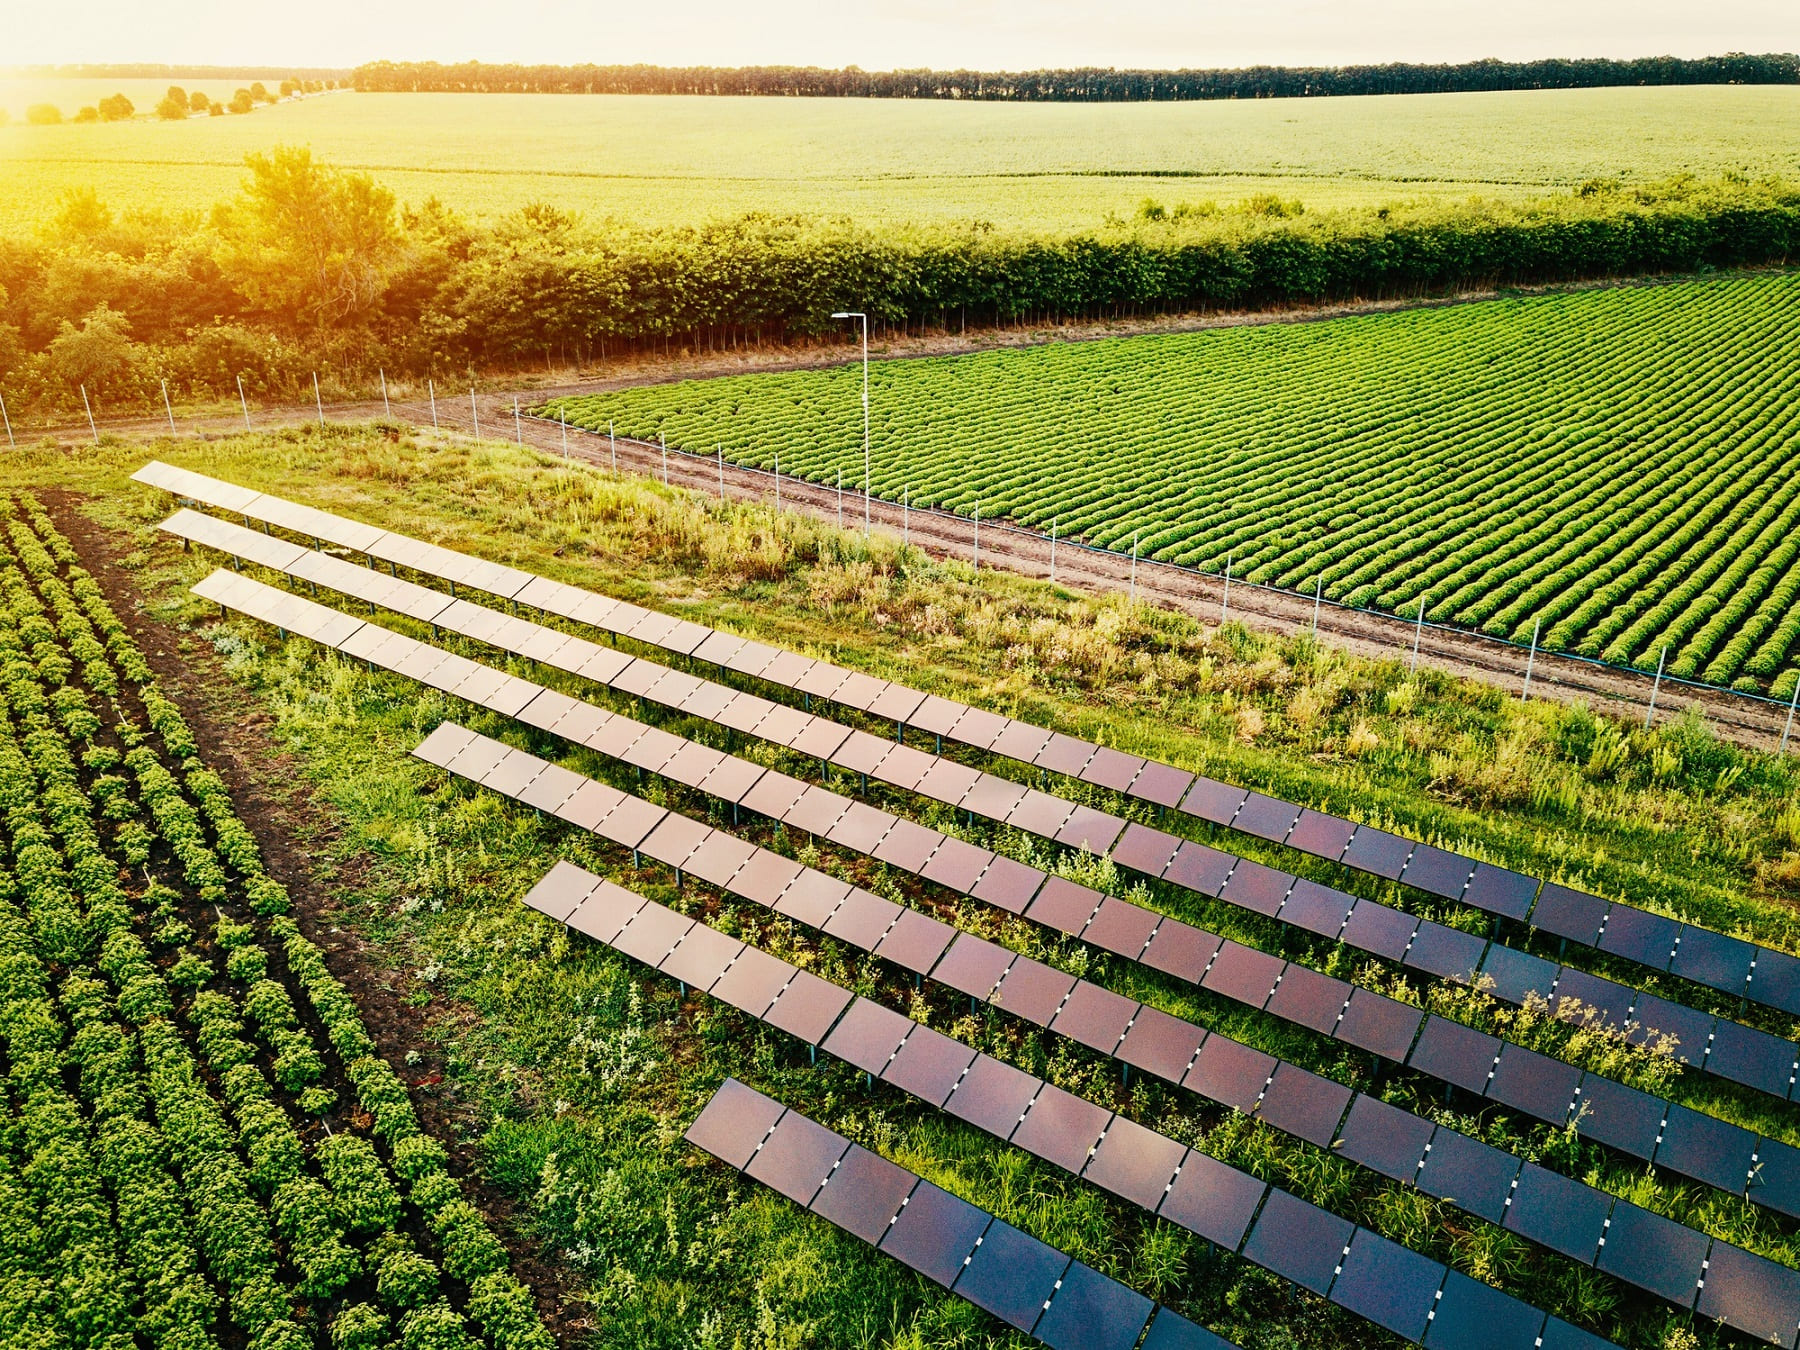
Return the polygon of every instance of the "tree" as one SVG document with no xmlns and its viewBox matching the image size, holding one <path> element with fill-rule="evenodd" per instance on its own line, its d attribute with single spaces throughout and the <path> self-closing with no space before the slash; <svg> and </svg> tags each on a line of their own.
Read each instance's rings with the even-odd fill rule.
<svg viewBox="0 0 1800 1350">
<path fill-rule="evenodd" d="M 196 89 L 189 94 L 189 107 L 195 113 L 208 112 L 213 102 L 203 91 Z"/>
<path fill-rule="evenodd" d="M 250 88 L 249 93 L 254 101 L 262 103 L 272 103 L 276 101 L 274 96 L 270 94 L 265 85 L 260 82 L 254 82 Z"/>
<path fill-rule="evenodd" d="M 80 385 L 93 395 L 120 391 L 133 380 L 137 361 L 137 344 L 130 339 L 128 319 L 102 302 L 89 313 L 79 329 L 64 319 L 58 333 L 45 350 L 42 369 L 46 382 L 71 394 Z"/>
<path fill-rule="evenodd" d="M 131 101 L 121 92 L 98 101 L 97 111 L 101 120 L 109 122 L 129 119 L 133 114 L 135 109 Z"/>
<path fill-rule="evenodd" d="M 96 107 L 90 105 L 80 108 L 72 120 L 77 123 L 91 123 L 100 121 L 100 115 Z"/>
<path fill-rule="evenodd" d="M 183 120 L 189 115 L 190 106 L 187 92 L 178 86 L 171 86 L 164 97 L 157 105 L 155 109 L 157 116 L 165 120 Z"/>
<path fill-rule="evenodd" d="M 209 105 L 208 110 L 209 116 L 217 117 L 225 115 L 226 111 L 225 105 L 217 101 L 212 101 Z"/>
<path fill-rule="evenodd" d="M 315 161 L 308 149 L 280 146 L 267 156 L 252 154 L 245 159 L 251 173 L 239 198 L 217 210 L 214 223 L 220 239 L 218 265 L 247 300 L 275 321 L 317 328 L 358 323 L 374 309 L 405 256 L 392 194 L 365 175 L 345 173 Z"/>
<path fill-rule="evenodd" d="M 26 121 L 32 125 L 53 125 L 61 123 L 63 119 L 59 109 L 54 104 L 40 103 L 28 107 L 26 114 Z"/>
<path fill-rule="evenodd" d="M 229 111 L 235 114 L 242 114 L 250 112 L 254 106 L 254 98 L 249 90 L 240 88 L 234 94 L 228 106 Z"/>
<path fill-rule="evenodd" d="M 279 88 L 280 96 L 284 98 L 290 97 L 299 91 L 299 86 L 291 79 L 281 81 Z"/>
</svg>

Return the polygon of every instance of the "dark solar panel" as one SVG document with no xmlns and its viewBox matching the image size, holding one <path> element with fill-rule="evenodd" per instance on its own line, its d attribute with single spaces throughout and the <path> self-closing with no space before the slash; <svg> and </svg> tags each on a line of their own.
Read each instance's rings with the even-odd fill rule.
<svg viewBox="0 0 1800 1350">
<path fill-rule="evenodd" d="M 687 1141 L 741 1170 L 785 1110 L 782 1105 L 732 1078 L 727 1078 L 683 1136 Z"/>
<path fill-rule="evenodd" d="M 899 723 L 910 721 L 912 716 L 925 700 L 925 695 L 897 684 L 890 683 L 870 702 L 866 710 L 874 716 Z"/>
<path fill-rule="evenodd" d="M 1557 965 L 1530 954 L 1496 943 L 1489 947 L 1482 966 L 1483 986 L 1494 996 L 1509 1003 L 1523 1004 L 1528 995 L 1535 994 L 1547 998 L 1553 989 L 1558 973 Z"/>
<path fill-rule="evenodd" d="M 1286 840 L 1289 846 L 1312 855 L 1335 860 L 1342 854 L 1356 828 L 1352 822 L 1307 808 L 1301 812 Z"/>
<path fill-rule="evenodd" d="M 1147 762 L 1141 757 L 1127 754 L 1105 746 L 1100 746 L 1079 774 L 1081 781 L 1123 793 L 1131 784 Z"/>
<path fill-rule="evenodd" d="M 1329 1294 L 1331 1301 L 1414 1343 L 1422 1337 L 1447 1270 L 1444 1266 L 1360 1227 L 1355 1233 Z"/>
<path fill-rule="evenodd" d="M 1265 1007 L 1268 1012 L 1323 1034 L 1331 1035 L 1350 992 L 1350 985 L 1305 967 L 1289 964 Z"/>
<path fill-rule="evenodd" d="M 1712 1016 L 1653 995 L 1645 994 L 1638 998 L 1632 1017 L 1640 1026 L 1629 1036 L 1634 1042 L 1641 1043 L 1655 1036 L 1667 1037 L 1673 1040 L 1673 1053 L 1691 1063 L 1699 1063 L 1715 1020 Z"/>
<path fill-rule="evenodd" d="M 1423 1341 L 1428 1350 L 1534 1350 L 1545 1319 L 1542 1312 L 1455 1271 L 1449 1272 Z"/>
<path fill-rule="evenodd" d="M 985 749 L 1005 730 L 1009 719 L 980 708 L 966 707 L 950 732 L 954 739 L 964 744 Z"/>
<path fill-rule="evenodd" d="M 1274 1058 L 1224 1036 L 1213 1036 L 1208 1038 L 1184 1080 L 1184 1086 L 1202 1095 L 1224 1103 L 1242 1111 L 1248 1111 L 1254 1106 L 1277 1062 Z"/>
<path fill-rule="evenodd" d="M 1175 836 L 1139 823 L 1130 823 L 1113 851 L 1112 857 L 1116 865 L 1145 873 L 1153 877 L 1160 877 L 1174 855 L 1181 841 Z"/>
<path fill-rule="evenodd" d="M 1178 920 L 1165 918 L 1158 926 L 1148 946 L 1140 959 L 1143 964 L 1192 982 L 1198 982 L 1222 941 L 1218 936 Z"/>
<path fill-rule="evenodd" d="M 1414 848 L 1414 841 L 1365 825 L 1358 827 L 1342 857 L 1342 861 L 1355 868 L 1392 880 L 1399 878 Z"/>
<path fill-rule="evenodd" d="M 1301 877 L 1295 884 L 1277 916 L 1283 922 L 1328 938 L 1336 938 L 1355 900 L 1352 896 Z"/>
<path fill-rule="evenodd" d="M 1093 854 L 1107 854 L 1125 827 L 1125 821 L 1118 817 L 1085 805 L 1077 805 L 1060 828 L 1055 831 L 1053 838 L 1059 844 Z"/>
<path fill-rule="evenodd" d="M 811 1210 L 871 1245 L 880 1241 L 919 1179 L 912 1173 L 853 1143 L 812 1202 Z"/>
<path fill-rule="evenodd" d="M 1349 946 L 1395 961 L 1403 959 L 1420 923 L 1414 916 L 1371 900 L 1360 899 L 1350 912 L 1340 935 L 1340 940 Z"/>
<path fill-rule="evenodd" d="M 931 973 L 933 979 L 977 999 L 986 999 L 1016 956 L 1011 950 L 967 933 L 959 933 Z"/>
<path fill-rule="evenodd" d="M 1403 965 L 1420 969 L 1443 978 L 1469 983 L 1480 962 L 1486 944 L 1483 939 L 1439 923 L 1427 920 L 1420 923 L 1403 960 Z"/>
<path fill-rule="evenodd" d="M 1795 1044 L 1791 1041 L 1721 1018 L 1714 1025 L 1712 1041 L 1704 1064 L 1707 1071 L 1731 1081 L 1780 1097 L 1786 1097 L 1794 1080 Z"/>
<path fill-rule="evenodd" d="M 832 752 L 831 761 L 834 765 L 859 773 L 869 773 L 877 769 L 882 761 L 894 747 L 895 743 L 891 740 L 875 736 L 860 730 L 855 730 Z"/>
<path fill-rule="evenodd" d="M 1474 865 L 1469 858 L 1429 845 L 1421 844 L 1416 846 L 1401 879 L 1407 884 L 1441 897 L 1454 899 L 1461 896 L 1470 878 Z"/>
<path fill-rule="evenodd" d="M 1678 1104 L 1670 1104 L 1655 1163 L 1723 1190 L 1741 1194 L 1746 1186 L 1758 1137 L 1745 1129 Z"/>
<path fill-rule="evenodd" d="M 726 757 L 721 752 L 690 742 L 677 751 L 666 763 L 663 768 L 664 775 L 686 786 L 698 787 L 706 778 Z"/>
<path fill-rule="evenodd" d="M 943 838 L 938 832 L 927 829 L 907 820 L 901 819 L 896 821 L 873 851 L 872 857 L 911 873 L 920 872 Z"/>
<path fill-rule="evenodd" d="M 1336 1039 L 1397 1062 L 1405 1062 L 1424 1016 L 1419 1008 L 1362 988 L 1352 990 L 1349 1001 L 1333 1034 Z"/>
<path fill-rule="evenodd" d="M 1473 1092 L 1483 1093 L 1501 1044 L 1497 1038 L 1432 1014 L 1427 1019 L 1407 1062 L 1412 1067 L 1433 1077 Z"/>
<path fill-rule="evenodd" d="M 1050 1084 L 1044 1084 L 1012 1136 L 1012 1143 L 1077 1175 L 1083 1170 L 1089 1154 L 1097 1143 L 1111 1118 L 1111 1112 Z"/>
<path fill-rule="evenodd" d="M 1185 1146 L 1122 1117 L 1114 1117 L 1083 1174 L 1085 1179 L 1154 1213 L 1188 1150 Z"/>
<path fill-rule="evenodd" d="M 1605 927 L 1597 942 L 1600 949 L 1659 970 L 1667 970 L 1681 925 L 1668 917 L 1616 903 L 1610 910 Z"/>
<path fill-rule="evenodd" d="M 1495 1100 L 1557 1126 L 1565 1123 L 1583 1072 L 1572 1066 L 1515 1044 L 1503 1046 L 1486 1094 Z"/>
<path fill-rule="evenodd" d="M 1005 857 L 995 855 L 969 894 L 981 901 L 1015 914 L 1022 913 L 1044 883 L 1045 875 L 1038 869 Z"/>
<path fill-rule="evenodd" d="M 1538 889 L 1538 879 L 1484 862 L 1477 864 L 1462 897 L 1463 902 L 1489 913 L 1516 920 L 1524 918 L 1530 910 Z"/>
<path fill-rule="evenodd" d="M 1273 842 L 1282 842 L 1296 821 L 1300 809 L 1297 805 L 1253 791 L 1248 794 L 1231 823 L 1233 828 Z"/>
<path fill-rule="evenodd" d="M 941 698 L 935 695 L 928 695 L 911 715 L 909 724 L 934 735 L 947 735 L 966 710 L 966 705 Z"/>
<path fill-rule="evenodd" d="M 1233 905 L 1267 916 L 1273 916 L 1280 908 L 1295 880 L 1292 875 L 1249 860 L 1242 860 L 1232 871 L 1221 896 Z"/>
<path fill-rule="evenodd" d="M 712 996 L 761 1019 L 783 987 L 795 973 L 795 967 L 754 947 L 746 947 L 735 961 L 710 990 Z"/>
<path fill-rule="evenodd" d="M 688 857 L 685 867 L 694 875 L 714 885 L 725 886 L 758 852 L 755 846 L 720 831 L 715 831 Z"/>
<path fill-rule="evenodd" d="M 1145 765 L 1131 785 L 1130 796 L 1164 807 L 1175 807 L 1194 781 L 1194 776 L 1186 771 L 1162 764 L 1151 762 Z"/>
<path fill-rule="evenodd" d="M 989 820 L 1002 821 L 1025 799 L 1027 788 L 1020 784 L 989 774 L 982 774 L 959 803 L 961 808 Z"/>
<path fill-rule="evenodd" d="M 1522 1167 L 1505 1213 L 1504 1226 L 1585 1264 L 1593 1262 L 1613 1197 L 1529 1162 Z"/>
<path fill-rule="evenodd" d="M 1133 1350 L 1154 1306 L 1148 1298 L 1076 1261 L 1070 1262 L 1048 1308 L 1034 1329 L 1033 1335 L 1054 1350 Z"/>
<path fill-rule="evenodd" d="M 927 878 L 961 894 L 967 894 L 995 856 L 990 852 L 958 839 L 946 837 L 926 864 L 922 874 Z"/>
<path fill-rule="evenodd" d="M 805 1042 L 815 1044 L 824 1036 L 851 999 L 849 992 L 805 971 L 799 971 L 763 1017 L 770 1025 L 794 1035 Z"/>
<path fill-rule="evenodd" d="M 1449 1129 L 1435 1132 L 1415 1183 L 1422 1191 L 1449 1201 L 1492 1222 L 1499 1223 L 1507 1216 L 1506 1202 L 1512 1182 L 1520 1168 L 1520 1159 Z"/>
<path fill-rule="evenodd" d="M 919 1181 L 880 1243 L 880 1250 L 942 1286 L 950 1287 L 962 1271 L 964 1262 L 991 1221 L 989 1215 L 928 1181 Z"/>
<path fill-rule="evenodd" d="M 1689 926 L 1682 929 L 1670 968 L 1671 972 L 1711 988 L 1736 993 L 1742 989 L 1750 971 L 1750 964 L 1756 949 L 1743 940 Z"/>
<path fill-rule="evenodd" d="M 1365 1094 L 1358 1094 L 1340 1129 L 1340 1142 L 1334 1151 L 1389 1178 L 1411 1182 L 1434 1129 L 1430 1122 Z"/>
<path fill-rule="evenodd" d="M 1278 1065 L 1258 1107 L 1258 1115 L 1272 1126 L 1322 1147 L 1328 1147 L 1335 1137 L 1337 1127 L 1352 1094 L 1349 1088 L 1288 1063 Z"/>
<path fill-rule="evenodd" d="M 1751 1187 L 1750 1194 L 1756 1203 L 1792 1217 L 1800 1217 L 1800 1150 L 1778 1140 L 1766 1138 L 1760 1142 L 1755 1184 Z"/>
<path fill-rule="evenodd" d="M 1686 1309 L 1694 1302 L 1711 1240 L 1707 1236 L 1621 1199 L 1613 1207 L 1597 1261 L 1598 1267 Z"/>
<path fill-rule="evenodd" d="M 695 850 L 699 848 L 712 832 L 711 828 L 700 822 L 670 811 L 640 844 L 641 850 L 651 857 L 675 867 L 681 867 Z"/>
<path fill-rule="evenodd" d="M 694 925 L 694 920 L 653 902 L 644 905 L 612 941 L 615 948 L 651 966 L 658 966 Z"/>
<path fill-rule="evenodd" d="M 1006 822 L 1018 829 L 1047 838 L 1053 838 L 1072 814 L 1075 806 L 1066 800 L 1033 790 L 1029 790 L 1018 806 L 1009 813 Z"/>
<path fill-rule="evenodd" d="M 1280 1190 L 1271 1190 L 1243 1249 L 1243 1256 L 1316 1293 L 1323 1294 L 1329 1286 L 1354 1228 L 1349 1222 Z"/>
<path fill-rule="evenodd" d="M 1109 1056 L 1117 1046 L 1139 1005 L 1135 1002 L 1087 981 L 1081 981 L 1075 985 L 1051 1024 L 1051 1029 Z"/>
<path fill-rule="evenodd" d="M 848 1140 L 805 1117 L 790 1111 L 784 1115 L 744 1169 L 745 1174 L 804 1206 L 809 1204 L 833 1166 L 848 1149 Z"/>
<path fill-rule="evenodd" d="M 1218 896 L 1237 860 L 1233 856 L 1189 840 L 1180 845 L 1175 856 L 1163 874 L 1163 880 L 1207 896 Z"/>
<path fill-rule="evenodd" d="M 1281 959 L 1227 939 L 1220 949 L 1202 982 L 1203 987 L 1256 1008 L 1261 1008 L 1267 1000 L 1285 964 Z"/>
<path fill-rule="evenodd" d="M 1635 991 L 1614 981 L 1602 979 L 1565 966 L 1559 975 L 1555 1001 L 1559 1016 L 1578 1023 L 1596 1015 L 1600 1025 L 1622 1028 L 1627 1022 Z"/>
<path fill-rule="evenodd" d="M 1056 1282 L 1067 1268 L 1071 1258 L 996 1218 L 987 1229 L 954 1286 L 954 1292 L 1019 1330 L 1031 1332 L 1055 1290 Z"/>
<path fill-rule="evenodd" d="M 1059 732 L 1052 735 L 1033 761 L 1036 767 L 1066 775 L 1077 775 L 1092 756 L 1097 747 L 1090 742 L 1071 737 Z"/>
<path fill-rule="evenodd" d="M 935 759 L 911 789 L 931 799 L 953 805 L 959 803 L 982 777 L 979 771 L 945 758 Z"/>
<path fill-rule="evenodd" d="M 875 949 L 875 954 L 905 969 L 921 974 L 929 973 L 955 934 L 955 930 L 945 923 L 908 908 L 902 912 Z"/>
<path fill-rule="evenodd" d="M 1023 1113 L 1041 1085 L 1041 1081 L 990 1056 L 979 1055 L 943 1107 L 945 1111 L 1004 1140 L 1008 1139 Z"/>
<path fill-rule="evenodd" d="M 1139 1350 L 1235 1350 L 1231 1343 L 1163 1306 L 1158 1309 L 1149 1331 Z"/>
<path fill-rule="evenodd" d="M 1118 1059 L 1175 1084 L 1180 1082 L 1206 1034 L 1202 1028 L 1146 1005 L 1139 1008 L 1116 1052 Z"/>
<path fill-rule="evenodd" d="M 1105 898 L 1097 891 L 1061 877 L 1052 876 L 1045 882 L 1026 912 L 1032 920 L 1071 935 L 1080 934 Z"/>
<path fill-rule="evenodd" d="M 1230 1250 L 1236 1251 L 1267 1188 L 1265 1183 L 1199 1152 L 1189 1151 L 1159 1211 L 1158 1215 Z"/>
<path fill-rule="evenodd" d="M 813 786 L 806 790 L 781 818 L 784 824 L 791 829 L 800 829 L 816 836 L 825 836 L 851 805 L 848 799 L 823 787 Z"/>
<path fill-rule="evenodd" d="M 765 906 L 773 906 L 784 890 L 807 870 L 799 863 L 766 850 L 758 850 L 733 878 L 733 888 L 737 893 Z"/>
<path fill-rule="evenodd" d="M 1143 951 L 1161 917 L 1155 912 L 1110 896 L 1102 901 L 1099 908 L 1080 935 L 1084 941 L 1135 961 Z"/>
<path fill-rule="evenodd" d="M 1032 959 L 1021 957 L 1015 961 L 993 996 L 993 1002 L 1008 1011 L 1040 1026 L 1047 1026 L 1076 982 L 1074 977 Z"/>
<path fill-rule="evenodd" d="M 1638 1158 L 1649 1158 L 1653 1153 L 1666 1108 L 1663 1100 L 1641 1091 L 1589 1073 L 1583 1077 L 1574 1111 L 1575 1127 L 1582 1136 L 1610 1145 Z"/>
<path fill-rule="evenodd" d="M 1700 1314 L 1721 1321 L 1752 1336 L 1792 1348 L 1800 1325 L 1800 1273 L 1722 1242 L 1714 1245 L 1695 1308 Z"/>
<path fill-rule="evenodd" d="M 993 753 L 1031 764 L 1050 741 L 1050 731 L 1016 720 L 1009 720 L 1001 733 L 988 747 Z"/>
<path fill-rule="evenodd" d="M 926 1027 L 920 1026 L 914 1028 L 882 1075 L 886 1080 L 936 1107 L 941 1107 L 975 1057 L 975 1052 L 962 1043 Z"/>
<path fill-rule="evenodd" d="M 903 1041 L 917 1024 L 903 1015 L 864 998 L 856 998 L 821 1045 L 822 1049 L 871 1074 L 880 1076 Z"/>
<path fill-rule="evenodd" d="M 660 966 L 661 973 L 703 990 L 709 989 L 744 948 L 745 944 L 704 924 L 696 924 L 677 944 Z"/>
<path fill-rule="evenodd" d="M 810 868 L 803 872 L 780 897 L 774 907 L 780 913 L 810 927 L 821 927 L 852 891 L 850 885 Z"/>
<path fill-rule="evenodd" d="M 1247 790 L 1202 776 L 1197 778 L 1179 807 L 1186 813 L 1219 825 L 1229 825 L 1237 810 L 1248 794 Z"/>
<path fill-rule="evenodd" d="M 892 902 L 862 889 L 854 889 L 823 925 L 823 931 L 864 951 L 871 951 L 898 918 L 902 910 Z"/>
<path fill-rule="evenodd" d="M 822 760 L 829 760 L 850 735 L 849 728 L 821 717 L 812 717 L 796 734 L 784 743 L 794 752 Z"/>
<path fill-rule="evenodd" d="M 1769 948 L 1759 948 L 1749 990 L 1750 997 L 1767 1006 L 1800 1016 L 1800 958 Z"/>
</svg>

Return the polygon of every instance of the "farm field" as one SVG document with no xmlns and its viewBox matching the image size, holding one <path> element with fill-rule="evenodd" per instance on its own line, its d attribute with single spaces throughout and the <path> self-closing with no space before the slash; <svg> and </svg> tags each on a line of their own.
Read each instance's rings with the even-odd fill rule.
<svg viewBox="0 0 1800 1350">
<path fill-rule="evenodd" d="M 423 1129 L 405 1081 L 377 1051 L 352 992 L 330 972 L 202 746 L 92 574 L 34 497 L 0 498 L 0 776 L 6 848 L 0 867 L 0 1037 L 8 1052 L 0 1162 L 0 1340 L 11 1346 L 371 1346 L 388 1340 L 466 1350 L 551 1350 L 531 1293 L 508 1272 L 510 1257 L 448 1169 L 445 1145 Z"/>
<path fill-rule="evenodd" d="M 1320 209 L 1430 198 L 1543 195 L 1596 178 L 1639 181 L 1685 174 L 1800 175 L 1800 88 L 1693 87 L 1200 103 L 1018 106 L 921 101 L 624 97 L 568 95 L 336 94 L 237 117 L 92 126 L 0 127 L 0 228 L 27 228 L 51 216 L 64 190 L 89 186 L 117 208 L 204 209 L 237 189 L 244 156 L 283 143 L 306 145 L 334 164 L 371 173 L 413 205 L 433 196 L 476 217 L 491 217 L 539 200 L 627 226 L 681 226 L 752 211 L 849 217 L 863 224 L 952 224 L 984 219 L 1003 229 L 1065 232 L 1100 227 L 1109 214 L 1130 218 L 1147 196 L 1169 206 L 1272 193 Z M 0 107 L 38 101 L 44 82 L 0 82 Z"/>
<path fill-rule="evenodd" d="M 1791 395 L 1800 338 L 1800 276 L 1777 274 L 1494 300 L 1448 308 L 874 364 L 871 373 L 873 490 L 878 496 L 1056 531 L 1064 538 L 1202 568 L 1339 601 L 1453 624 L 1651 670 L 1666 647 L 1670 674 L 1789 695 L 1800 633 L 1800 483 L 1791 464 L 1800 429 Z M 859 367 L 690 381 L 553 401 L 547 415 L 704 454 L 718 447 L 732 460 L 857 489 L 862 476 Z"/>
<path fill-rule="evenodd" d="M 410 757 L 425 735 L 453 720 L 1057 966 L 1201 1024 L 1791 1268 L 1800 1262 L 1790 1225 L 1718 1189 L 1681 1184 L 1600 1144 L 1481 1102 L 1180 980 L 941 891 L 900 867 L 745 813 L 442 692 L 199 602 L 189 588 L 224 562 L 216 551 L 182 549 L 156 528 L 173 503 L 126 478 L 153 457 L 863 670 L 1472 851 L 1480 856 L 1791 946 L 1800 879 L 1800 831 L 1768 806 L 1800 791 L 1792 761 L 1729 749 L 1688 720 L 1645 731 L 1387 662 L 1376 663 L 940 562 L 808 520 L 577 468 L 511 445 L 356 427 L 99 447 L 80 456 L 31 447 L 0 465 L 0 491 L 32 484 L 89 552 L 119 603 L 138 606 L 192 699 L 203 689 L 235 752 L 315 822 L 339 924 L 384 968 L 421 1059 L 462 1096 L 485 1178 L 515 1199 L 521 1226 L 587 1301 L 570 1343 L 608 1347 L 727 1345 L 1023 1346 L 1025 1339 L 750 1180 L 702 1160 L 680 1135 L 727 1073 L 1253 1350 L 1400 1345 L 1390 1334 L 837 1060 L 520 906 L 519 897 L 561 857 L 844 986 L 1633 1350 L 1738 1350 L 1754 1342 L 1480 1219 L 1256 1119 L 1131 1073 L 1058 1034 L 1024 1025 L 823 934 Z M 1257 915 L 1155 888 L 1135 899 L 1560 1056 L 1607 1055 L 1606 1072 L 1791 1143 L 1792 1108 L 1678 1069 L 1653 1052 L 1600 1046 L 1418 974 L 1358 959 Z M 571 677 L 558 682 L 580 698 L 811 780 L 818 761 Z M 1049 844 L 882 790 L 879 805 L 1098 887 L 1123 882 L 1109 861 L 1057 859 Z M 383 612 L 379 623 L 539 680 L 548 673 Z M 390 1333 L 356 1323 L 331 1345 L 381 1346 Z M 1233 835 L 1229 848 L 1291 866 L 1279 847 Z M 355 611 L 326 585 L 279 593 Z M 326 1326 L 306 1322 L 288 1344 L 327 1343 Z M 1393 899 L 1397 887 L 1365 878 L 1357 893 Z M 1672 999 L 1693 990 L 1651 978 Z"/>
</svg>

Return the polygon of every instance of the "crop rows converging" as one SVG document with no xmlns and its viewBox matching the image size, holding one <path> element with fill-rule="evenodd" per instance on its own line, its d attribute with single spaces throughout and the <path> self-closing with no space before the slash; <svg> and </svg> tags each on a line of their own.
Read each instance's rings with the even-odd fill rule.
<svg viewBox="0 0 1800 1350">
<path fill-rule="evenodd" d="M 289 1350 L 312 1346 L 551 1350 L 531 1293 L 508 1272 L 508 1254 L 450 1172 L 445 1148 L 422 1129 L 404 1082 L 377 1051 L 351 995 L 292 917 L 289 898 L 145 657 L 71 547 L 34 501 L 0 502 L 0 1042 L 0 1343 L 5 1346 Z"/>
<path fill-rule="evenodd" d="M 1470 628 L 1618 663 L 1653 669 L 1664 651 L 1672 675 L 1788 695 L 1800 653 L 1800 275 L 1782 274 L 1488 301 L 1440 308 L 875 364 L 871 369 L 872 489 L 880 497 L 1020 523 L 1100 546 L 1170 561 L 1326 597 Z M 579 425 L 709 454 L 860 491 L 863 473 L 859 367 L 728 377 L 554 400 L 544 411 Z"/>
</svg>

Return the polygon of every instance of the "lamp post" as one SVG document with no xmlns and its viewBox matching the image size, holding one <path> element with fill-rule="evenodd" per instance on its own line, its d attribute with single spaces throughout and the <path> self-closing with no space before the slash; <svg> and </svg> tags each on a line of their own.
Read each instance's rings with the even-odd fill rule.
<svg viewBox="0 0 1800 1350">
<path fill-rule="evenodd" d="M 832 318 L 840 320 L 855 319 L 860 322 L 862 363 L 862 409 L 863 415 L 865 536 L 870 530 L 870 442 L 867 319 L 866 313 L 841 311 L 832 313 Z"/>
</svg>

